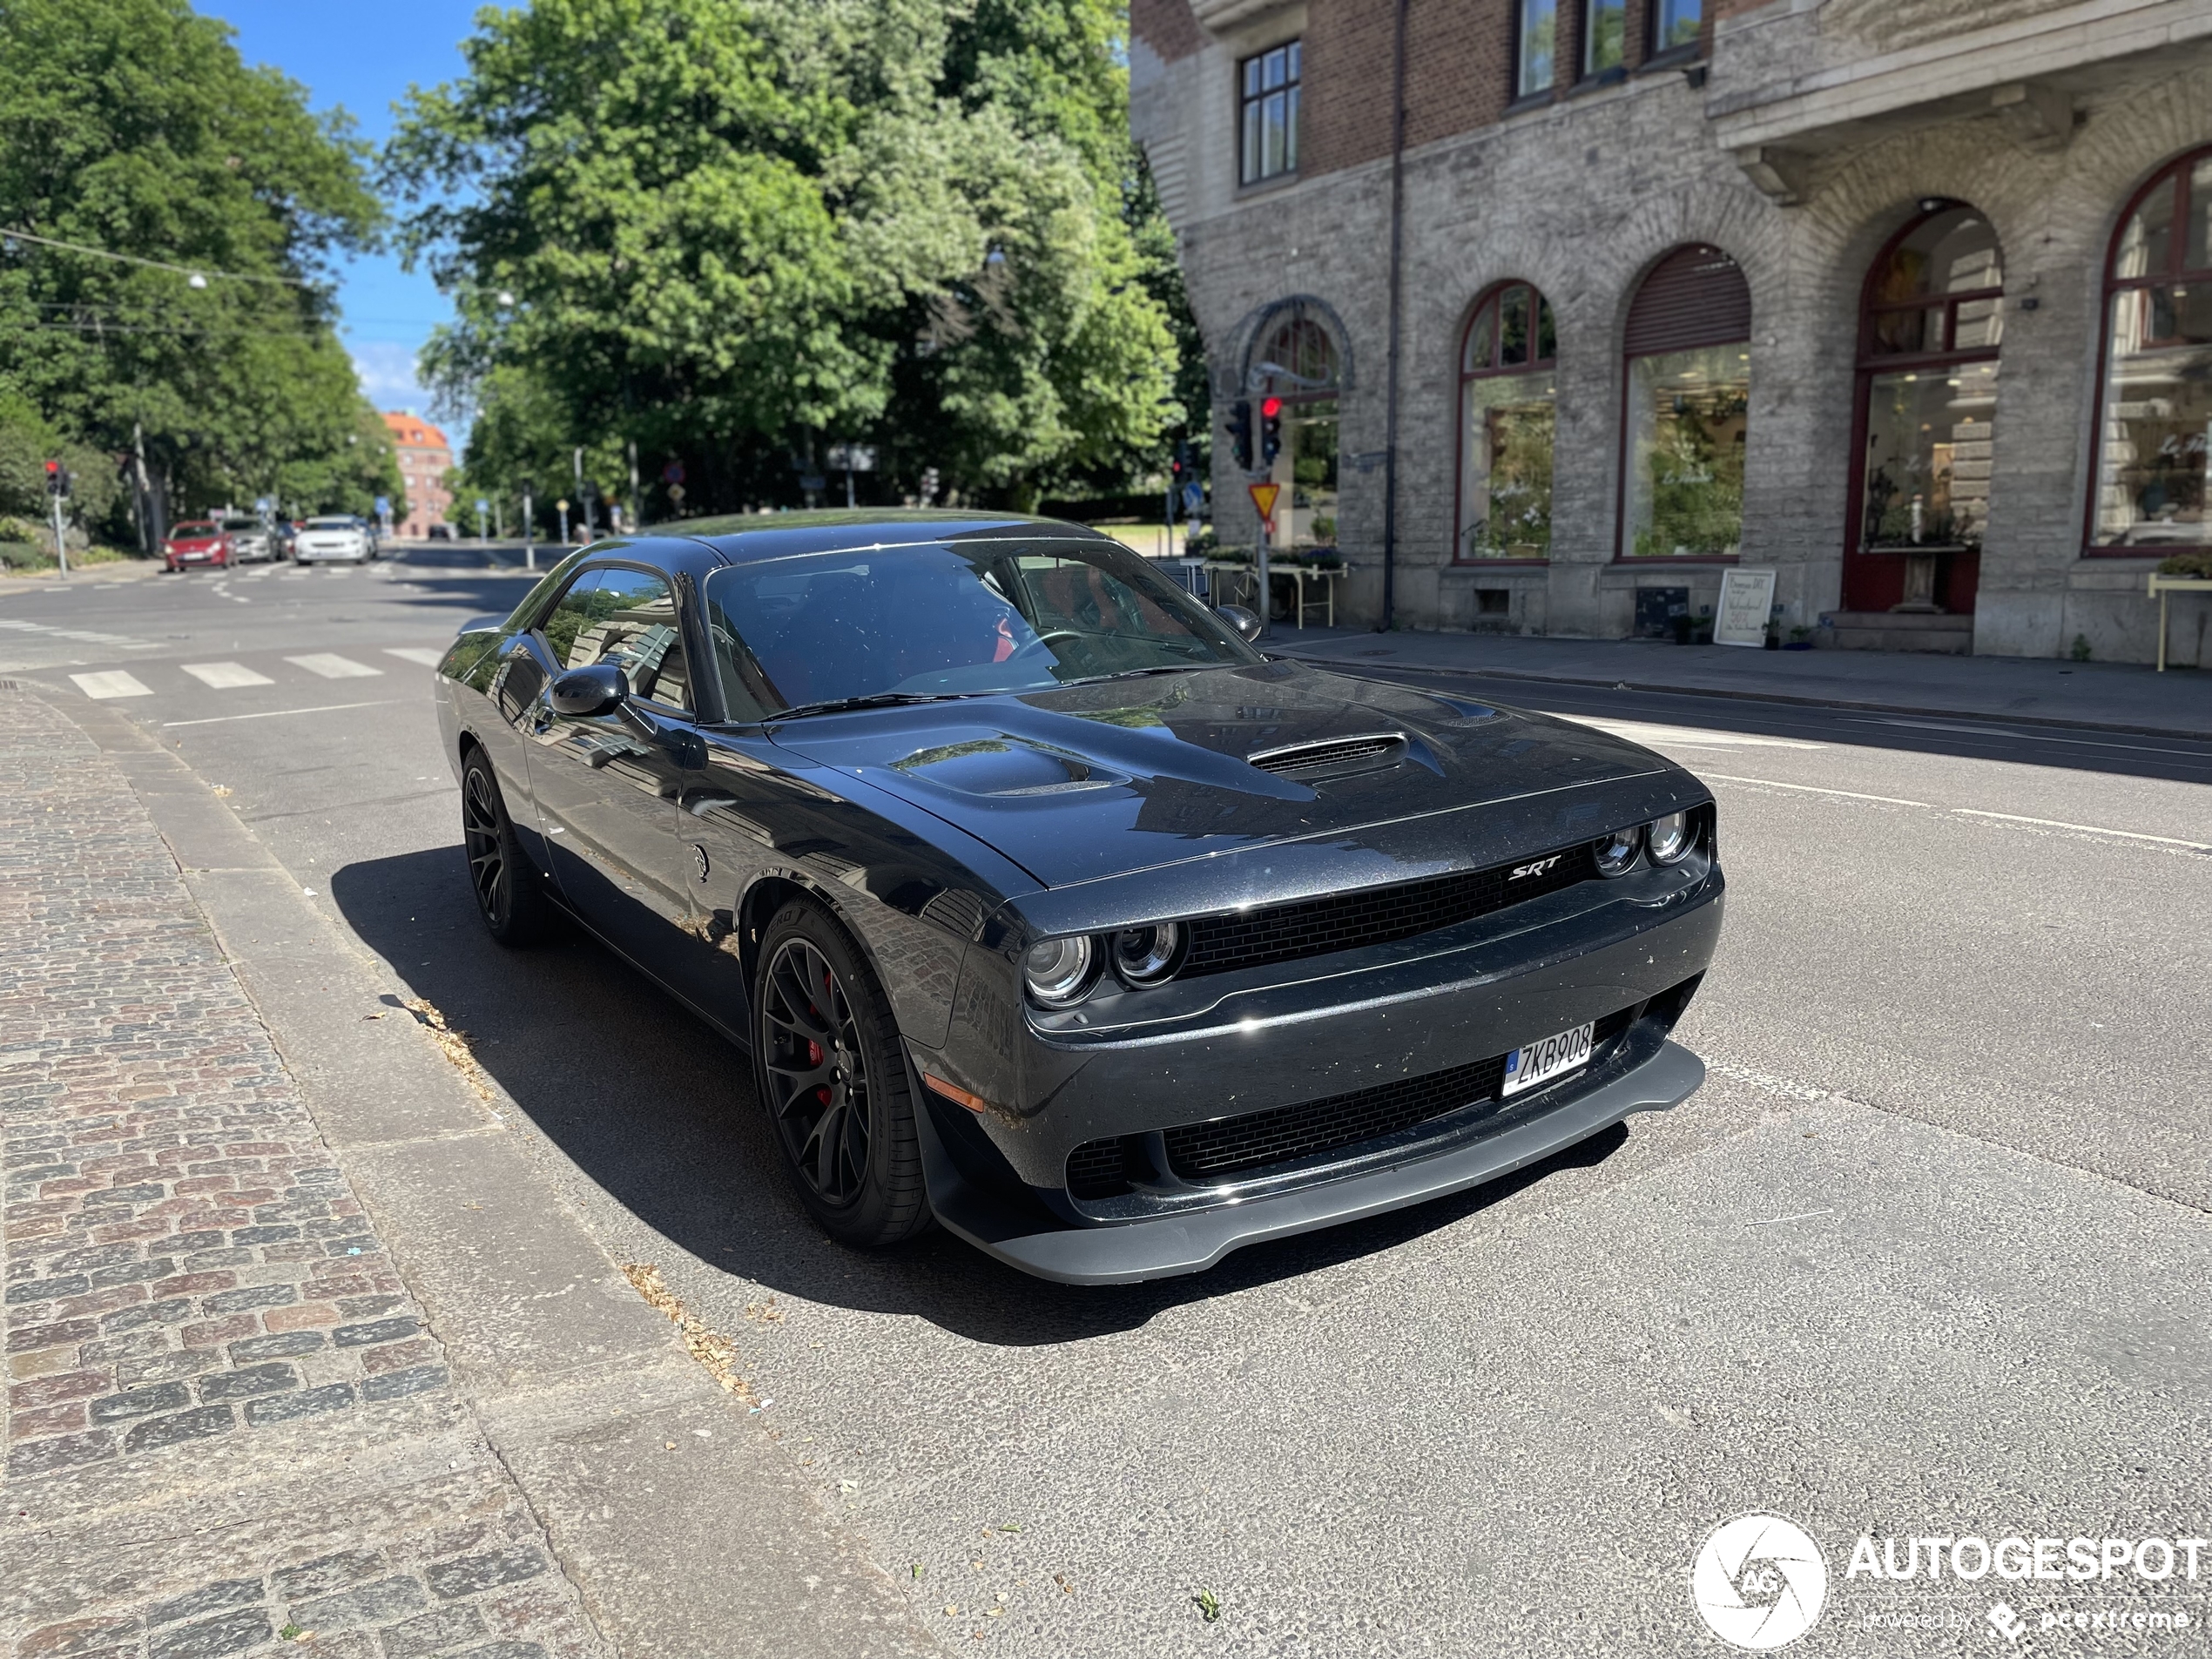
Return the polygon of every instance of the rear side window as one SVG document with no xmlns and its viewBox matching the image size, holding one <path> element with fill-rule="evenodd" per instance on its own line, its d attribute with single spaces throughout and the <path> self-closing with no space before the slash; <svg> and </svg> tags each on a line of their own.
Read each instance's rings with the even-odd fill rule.
<svg viewBox="0 0 2212 1659">
<path fill-rule="evenodd" d="M 691 708 L 689 674 L 672 592 L 665 578 L 631 569 L 604 567 L 583 573 L 547 617 L 542 630 L 556 659 L 564 670 L 610 662 L 624 668 L 634 694 L 682 709 Z"/>
</svg>

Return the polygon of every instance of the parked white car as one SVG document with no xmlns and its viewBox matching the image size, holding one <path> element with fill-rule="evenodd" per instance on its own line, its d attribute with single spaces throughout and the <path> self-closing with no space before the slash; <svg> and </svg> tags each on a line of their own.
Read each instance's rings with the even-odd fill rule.
<svg viewBox="0 0 2212 1659">
<path fill-rule="evenodd" d="M 374 556 L 374 542 L 360 521 L 348 516 L 311 518 L 299 530 L 294 543 L 293 558 L 301 564 L 328 559 L 365 563 Z"/>
</svg>

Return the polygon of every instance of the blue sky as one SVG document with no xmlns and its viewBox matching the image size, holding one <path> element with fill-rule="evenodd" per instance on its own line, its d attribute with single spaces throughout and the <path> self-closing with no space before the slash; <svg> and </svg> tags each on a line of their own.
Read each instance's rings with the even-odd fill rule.
<svg viewBox="0 0 2212 1659">
<path fill-rule="evenodd" d="M 393 106 L 414 83 L 428 87 L 459 76 L 464 67 L 457 45 L 469 33 L 477 0 L 197 0 L 200 12 L 229 22 L 246 61 L 273 66 L 308 89 L 311 106 L 319 111 L 341 105 L 354 117 L 362 137 L 380 144 L 394 127 Z M 451 310 L 426 275 L 403 273 L 395 257 L 380 256 L 354 261 L 344 269 L 340 295 L 346 341 L 357 364 L 365 392 L 380 408 L 415 408 L 427 413 L 429 400 L 414 380 L 415 352 Z"/>
</svg>

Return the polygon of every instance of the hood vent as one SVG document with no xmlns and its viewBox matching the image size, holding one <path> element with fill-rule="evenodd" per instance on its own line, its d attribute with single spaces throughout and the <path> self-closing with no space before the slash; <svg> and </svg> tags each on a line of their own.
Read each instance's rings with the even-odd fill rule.
<svg viewBox="0 0 2212 1659">
<path fill-rule="evenodd" d="M 1378 733 L 1298 744 L 1257 752 L 1245 757 L 1248 765 L 1278 775 L 1298 776 L 1319 771 L 1392 764 L 1404 757 L 1407 747 L 1406 738 L 1400 733 Z"/>
</svg>

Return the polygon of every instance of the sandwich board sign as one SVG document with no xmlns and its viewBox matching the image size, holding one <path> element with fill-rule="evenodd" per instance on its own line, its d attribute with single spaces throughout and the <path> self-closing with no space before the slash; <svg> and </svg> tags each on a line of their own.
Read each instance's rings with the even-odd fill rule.
<svg viewBox="0 0 2212 1659">
<path fill-rule="evenodd" d="M 1713 637 L 1715 644 L 1763 648 L 1772 609 L 1777 572 L 1772 568 L 1757 569 L 1737 566 L 1723 571 Z"/>
</svg>

